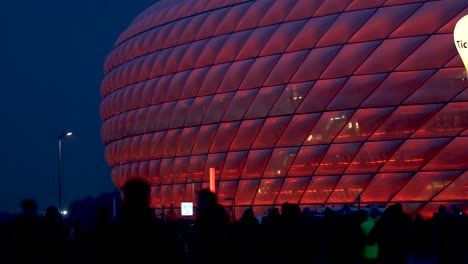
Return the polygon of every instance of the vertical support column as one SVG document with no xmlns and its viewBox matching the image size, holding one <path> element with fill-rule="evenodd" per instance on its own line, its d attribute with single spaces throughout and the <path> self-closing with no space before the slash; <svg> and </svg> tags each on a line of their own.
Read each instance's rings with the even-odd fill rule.
<svg viewBox="0 0 468 264">
<path fill-rule="evenodd" d="M 215 172 L 215 168 L 211 167 L 209 173 L 210 171 L 210 191 L 213 191 L 211 192 L 216 193 L 215 186 L 215 179 L 216 181 Z"/>
</svg>

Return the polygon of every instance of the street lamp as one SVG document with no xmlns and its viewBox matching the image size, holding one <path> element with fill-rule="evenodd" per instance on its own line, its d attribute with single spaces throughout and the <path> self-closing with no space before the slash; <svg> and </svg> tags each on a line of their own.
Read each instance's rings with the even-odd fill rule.
<svg viewBox="0 0 468 264">
<path fill-rule="evenodd" d="M 62 166 L 61 162 L 62 156 L 61 144 L 62 138 L 67 137 L 72 135 L 72 132 L 66 132 L 58 137 L 58 206 L 59 212 L 62 212 L 61 199 L 61 174 Z"/>
</svg>

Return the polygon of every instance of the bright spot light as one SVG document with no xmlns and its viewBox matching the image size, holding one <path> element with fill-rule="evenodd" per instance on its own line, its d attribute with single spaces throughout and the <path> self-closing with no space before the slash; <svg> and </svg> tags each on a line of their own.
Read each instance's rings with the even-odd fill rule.
<svg viewBox="0 0 468 264">
<path fill-rule="evenodd" d="M 66 132 L 66 136 L 71 136 L 72 134 L 72 132 L 68 132 L 67 134 Z"/>
<path fill-rule="evenodd" d="M 67 210 L 63 210 L 62 213 L 62 215 L 67 215 L 68 213 L 68 211 Z"/>
<path fill-rule="evenodd" d="M 310 134 L 307 140 L 307 141 L 311 141 L 313 138 L 312 134 L 311 136 Z"/>
</svg>

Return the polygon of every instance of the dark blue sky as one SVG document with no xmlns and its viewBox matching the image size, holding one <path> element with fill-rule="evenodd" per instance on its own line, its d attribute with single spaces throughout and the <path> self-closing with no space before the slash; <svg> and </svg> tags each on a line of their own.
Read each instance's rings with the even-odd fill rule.
<svg viewBox="0 0 468 264">
<path fill-rule="evenodd" d="M 103 157 L 103 146 L 100 136 L 101 121 L 99 117 L 100 83 L 103 76 L 103 63 L 119 34 L 127 27 L 134 17 L 156 1 L 152 0 L 84 0 L 66 1 L 60 0 L 39 1 L 35 0 L 19 1 L 9 0 L 2 3 L 0 11 L 1 34 L 0 43 L 1 56 L 0 71 L 2 98 L 0 105 L 2 115 L 0 134 L 1 145 L 0 164 L 1 168 L 0 201 L 0 211 L 19 212 L 19 202 L 25 198 L 33 198 L 37 200 L 41 210 L 50 205 L 57 205 L 57 137 L 63 131 L 70 130 L 74 133 L 72 137 L 63 141 L 62 202 L 64 207 L 71 201 L 115 190 L 110 178 L 110 171 Z"/>
</svg>

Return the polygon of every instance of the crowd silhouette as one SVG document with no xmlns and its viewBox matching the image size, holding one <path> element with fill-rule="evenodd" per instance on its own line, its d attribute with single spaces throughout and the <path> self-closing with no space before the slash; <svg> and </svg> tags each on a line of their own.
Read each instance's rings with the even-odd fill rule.
<svg viewBox="0 0 468 264">
<path fill-rule="evenodd" d="M 389 206 L 383 211 L 373 207 L 355 211 L 346 205 L 339 209 L 326 208 L 322 214 L 305 208 L 302 212 L 298 204 L 283 203 L 280 208 L 273 207 L 260 219 L 256 217 L 253 208 L 247 208 L 239 219 L 233 221 L 223 206 L 218 203 L 217 196 L 207 188 L 198 192 L 195 219 L 177 217 L 172 205 L 167 214 L 157 216 L 150 206 L 150 185 L 144 180 L 136 178 L 128 181 L 123 188 L 122 206 L 114 222 L 108 208 L 99 209 L 97 223 L 85 230 L 77 219 L 73 219 L 69 225 L 65 225 L 62 216 L 55 206 L 48 207 L 44 216 L 39 216 L 37 203 L 29 198 L 20 203 L 22 213 L 13 221 L 4 225 L 0 233 L 2 237 L 2 263 L 173 263 L 177 264 L 208 263 L 248 263 L 354 264 L 468 264 L 467 254 L 463 251 L 468 248 L 468 216 L 455 207 L 447 208 L 441 205 L 430 220 L 424 220 L 420 214 L 412 218 L 403 211 L 402 205 L 398 203 Z"/>
</svg>

